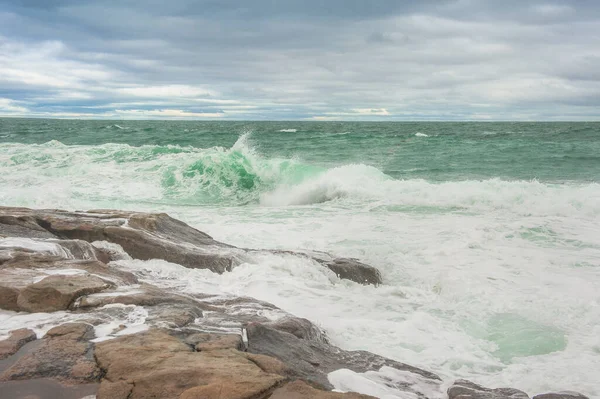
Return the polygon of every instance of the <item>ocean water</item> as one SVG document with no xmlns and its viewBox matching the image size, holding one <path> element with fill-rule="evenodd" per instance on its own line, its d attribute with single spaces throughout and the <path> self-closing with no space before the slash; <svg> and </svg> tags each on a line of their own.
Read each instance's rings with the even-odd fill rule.
<svg viewBox="0 0 600 399">
<path fill-rule="evenodd" d="M 356 257 L 381 269 L 385 284 L 376 288 L 338 279 L 333 273 L 306 260 L 284 255 L 261 255 L 221 276 L 160 261 L 135 262 L 151 271 L 156 282 L 191 291 L 214 290 L 266 300 L 298 316 L 308 318 L 326 330 L 333 342 L 346 349 L 364 349 L 436 372 L 448 382 L 460 377 L 492 387 L 511 386 L 532 394 L 565 388 L 600 398 L 600 144 L 600 123 L 397 123 L 84 121 L 0 119 L 0 205 L 74 209 L 113 208 L 166 212 L 225 242 L 244 247 L 319 250 L 342 256 Z"/>
</svg>

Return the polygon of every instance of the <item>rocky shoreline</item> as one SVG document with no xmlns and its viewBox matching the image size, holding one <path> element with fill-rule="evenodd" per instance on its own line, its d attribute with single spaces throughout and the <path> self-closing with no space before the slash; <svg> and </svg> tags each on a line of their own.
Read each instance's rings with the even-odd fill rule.
<svg viewBox="0 0 600 399">
<path fill-rule="evenodd" d="M 117 262 L 124 259 L 160 259 L 190 268 L 200 268 L 223 274 L 244 262 L 245 257 L 262 250 L 238 248 L 222 243 L 168 215 L 106 210 L 79 212 L 0 207 L 0 309 L 23 324 L 0 338 L 0 398 L 79 398 L 118 399 L 153 398 L 232 398 L 246 399 L 273 398 L 368 398 L 373 392 L 366 388 L 361 393 L 333 392 L 344 373 L 378 372 L 395 378 L 382 378 L 396 397 L 426 399 L 524 399 L 529 397 L 525 392 L 509 388 L 490 389 L 462 380 L 447 384 L 433 373 L 364 351 L 346 351 L 332 345 L 322 331 L 308 320 L 295 317 L 268 303 L 245 297 L 180 293 L 143 282 L 137 273 L 120 269 Z M 290 255 L 310 258 L 339 277 L 363 284 L 382 284 L 379 270 L 354 259 L 336 258 L 324 253 L 284 252 Z M 585 399 L 584 395 L 571 392 L 538 394 L 534 399 Z"/>
</svg>

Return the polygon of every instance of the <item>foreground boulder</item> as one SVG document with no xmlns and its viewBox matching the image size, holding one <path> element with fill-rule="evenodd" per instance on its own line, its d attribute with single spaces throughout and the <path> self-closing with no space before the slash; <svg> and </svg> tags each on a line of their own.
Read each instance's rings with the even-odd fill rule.
<svg viewBox="0 0 600 399">
<path fill-rule="evenodd" d="M 255 398 L 264 396 L 284 380 L 283 376 L 265 371 L 246 357 L 244 353 L 230 348 L 217 347 L 197 352 L 177 339 L 163 332 L 151 331 L 146 333 L 138 334 L 100 343 L 96 348 L 96 357 L 100 366 L 106 373 L 97 395 L 98 399 L 129 399 L 156 397 L 169 398 L 214 398 L 218 397 L 236 399 Z"/>
</svg>

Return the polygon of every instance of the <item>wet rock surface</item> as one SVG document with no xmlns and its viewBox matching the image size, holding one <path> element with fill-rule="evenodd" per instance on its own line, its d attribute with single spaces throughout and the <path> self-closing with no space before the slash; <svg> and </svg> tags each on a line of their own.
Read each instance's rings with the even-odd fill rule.
<svg viewBox="0 0 600 399">
<path fill-rule="evenodd" d="M 237 264 L 241 263 L 247 250 L 234 247 L 215 240 L 208 235 L 188 225 L 165 214 L 156 214 L 107 210 L 95 210 L 84 212 L 70 212 L 58 210 L 33 210 L 25 208 L 0 207 L 0 236 L 39 239 L 61 239 L 54 253 L 62 250 L 69 257 L 77 259 L 97 259 L 103 261 L 110 261 L 111 254 L 88 244 L 97 241 L 106 241 L 120 245 L 128 255 L 135 259 L 147 260 L 152 259 L 161 259 L 191 268 L 208 269 L 217 273 L 229 271 Z M 380 273 L 377 269 L 353 259 L 339 258 L 324 259 L 316 256 L 315 261 L 331 269 L 339 278 L 352 280 L 361 284 L 378 284 L 382 282 Z M 300 256 L 308 256 L 290 251 L 272 251 Z"/>
<path fill-rule="evenodd" d="M 591 399 L 586 396 L 579 393 L 567 391 L 563 392 L 549 393 L 547 393 L 534 396 L 533 399 Z"/>
<path fill-rule="evenodd" d="M 36 333 L 29 329 L 24 328 L 12 331 L 7 339 L 0 341 L 0 360 L 6 359 L 8 357 L 14 354 L 22 347 L 29 342 L 33 341 L 37 338 Z"/>
<path fill-rule="evenodd" d="M 248 352 L 266 355 L 276 358 L 286 365 L 289 376 L 304 379 L 325 389 L 333 389 L 327 377 L 330 372 L 340 369 L 347 369 L 357 372 L 363 372 L 371 370 L 379 370 L 383 365 L 410 372 L 435 381 L 441 381 L 439 377 L 432 373 L 364 351 L 344 351 L 327 343 L 324 337 L 315 335 L 302 338 L 289 332 L 279 329 L 277 324 L 255 324 L 248 325 L 247 330 L 249 343 Z"/>
<path fill-rule="evenodd" d="M 346 351 L 332 345 L 324 332 L 308 320 L 292 316 L 271 304 L 248 297 L 181 292 L 148 284 L 143 270 L 120 270 L 118 261 L 125 259 L 162 259 L 193 268 L 204 268 L 220 273 L 230 270 L 251 251 L 232 247 L 214 240 L 209 236 L 166 215 L 112 211 L 70 212 L 51 210 L 36 211 L 23 208 L 0 208 L 0 309 L 15 319 L 23 320 L 22 329 L 1 331 L 5 339 L 0 341 L 0 397 L 24 398 L 80 398 L 94 394 L 98 399 L 173 398 L 187 399 L 198 398 L 264 399 L 271 398 L 360 399 L 369 397 L 361 394 L 331 392 L 333 386 L 327 375 L 333 372 L 364 373 L 393 369 L 415 383 L 388 381 L 386 385 L 405 397 L 424 399 L 429 398 L 417 385 L 423 383 L 435 390 L 441 387 L 441 380 L 433 373 L 364 351 Z M 323 254 L 304 254 L 283 251 L 287 255 L 308 257 L 329 268 L 340 277 L 364 284 L 378 285 L 382 279 L 378 270 L 353 259 L 335 259 Z M 490 389 L 460 379 L 447 390 L 448 399 L 526 399 L 527 394 L 510 388 Z M 534 399 L 586 399 L 581 394 L 564 392 L 539 395 Z"/>
<path fill-rule="evenodd" d="M 49 330 L 33 351 L 22 356 L 11 366 L 0 375 L 0 381 L 35 379 L 44 378 L 51 378 L 71 384 L 80 384 L 98 382 L 102 376 L 94 358 L 93 343 L 88 341 L 94 337 L 93 329 L 90 325 L 77 323 L 68 323 Z"/>
<path fill-rule="evenodd" d="M 449 399 L 529 399 L 529 397 L 526 393 L 516 389 L 510 388 L 500 388 L 492 389 L 486 388 L 466 380 L 457 380 L 447 391 Z"/>
</svg>

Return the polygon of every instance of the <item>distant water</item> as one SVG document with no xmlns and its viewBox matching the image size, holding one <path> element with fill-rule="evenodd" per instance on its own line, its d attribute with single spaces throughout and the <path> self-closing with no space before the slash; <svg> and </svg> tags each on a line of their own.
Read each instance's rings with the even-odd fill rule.
<svg viewBox="0 0 600 399">
<path fill-rule="evenodd" d="M 437 372 L 449 381 L 460 376 L 491 386 L 509 385 L 535 394 L 552 389 L 571 389 L 600 397 L 600 196 L 600 123 L 385 123 L 81 121 L 0 119 L 0 205 L 77 209 L 108 208 L 165 211 L 225 242 L 246 247 L 324 250 L 339 255 L 357 257 L 382 269 L 385 286 L 365 287 L 341 280 L 306 260 L 263 255 L 223 276 L 182 269 L 156 261 L 144 262 L 158 280 L 173 278 L 173 270 L 180 270 L 189 290 L 208 282 L 226 292 L 264 299 L 322 326 L 336 344 L 349 349 L 365 349 Z"/>
</svg>

